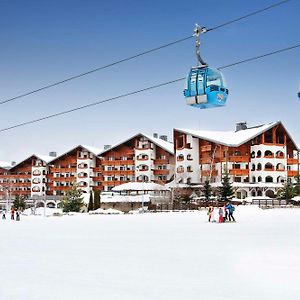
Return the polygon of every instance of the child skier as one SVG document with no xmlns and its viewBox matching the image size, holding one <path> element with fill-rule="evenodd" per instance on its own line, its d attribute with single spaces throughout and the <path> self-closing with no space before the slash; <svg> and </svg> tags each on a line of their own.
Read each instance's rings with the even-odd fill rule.
<svg viewBox="0 0 300 300">
<path fill-rule="evenodd" d="M 223 210 L 221 206 L 219 209 L 219 223 L 223 223 L 224 222 L 223 217 Z"/>
</svg>

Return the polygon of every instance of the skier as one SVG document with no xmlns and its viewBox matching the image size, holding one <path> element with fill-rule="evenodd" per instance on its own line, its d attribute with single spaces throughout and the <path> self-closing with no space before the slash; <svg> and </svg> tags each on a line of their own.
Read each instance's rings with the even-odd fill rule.
<svg viewBox="0 0 300 300">
<path fill-rule="evenodd" d="M 2 220 L 6 220 L 6 216 L 5 211 L 3 211 L 2 216 Z"/>
<path fill-rule="evenodd" d="M 219 209 L 219 223 L 223 223 L 224 222 L 223 215 L 223 210 L 221 206 Z"/>
<path fill-rule="evenodd" d="M 13 207 L 11 209 L 11 220 L 14 220 L 14 215 L 15 211 Z"/>
<path fill-rule="evenodd" d="M 209 222 L 211 222 L 213 216 L 214 208 L 213 206 L 210 206 L 208 210 L 207 216 L 208 215 L 209 216 L 208 221 Z"/>
<path fill-rule="evenodd" d="M 20 214 L 17 210 L 16 213 L 16 221 L 20 221 Z"/>
<path fill-rule="evenodd" d="M 233 217 L 233 213 L 235 209 L 233 205 L 232 204 L 228 202 L 226 206 L 226 207 L 228 210 L 228 215 L 229 221 L 234 221 L 235 223 L 235 218 Z"/>
<path fill-rule="evenodd" d="M 224 208 L 224 215 L 223 222 L 227 221 L 228 219 L 228 211 L 226 207 L 226 206 L 225 204 L 223 210 Z"/>
</svg>

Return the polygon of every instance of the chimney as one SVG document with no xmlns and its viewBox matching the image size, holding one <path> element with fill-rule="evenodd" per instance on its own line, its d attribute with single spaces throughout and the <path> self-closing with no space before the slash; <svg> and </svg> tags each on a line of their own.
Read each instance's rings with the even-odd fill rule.
<svg viewBox="0 0 300 300">
<path fill-rule="evenodd" d="M 238 132 L 238 131 L 247 129 L 247 122 L 239 122 L 241 123 L 236 123 L 236 132 Z"/>
<path fill-rule="evenodd" d="M 167 135 L 161 135 L 160 138 L 162 140 L 167 141 L 168 140 Z"/>
<path fill-rule="evenodd" d="M 153 138 L 158 138 L 158 133 L 153 133 Z"/>
<path fill-rule="evenodd" d="M 53 151 L 51 151 L 50 153 L 49 151 L 49 156 L 52 157 L 57 157 L 57 152 Z"/>
<path fill-rule="evenodd" d="M 11 166 L 15 166 L 16 165 L 16 161 L 12 161 L 11 164 Z"/>
<path fill-rule="evenodd" d="M 104 145 L 104 150 L 107 150 L 111 148 L 111 145 Z"/>
</svg>

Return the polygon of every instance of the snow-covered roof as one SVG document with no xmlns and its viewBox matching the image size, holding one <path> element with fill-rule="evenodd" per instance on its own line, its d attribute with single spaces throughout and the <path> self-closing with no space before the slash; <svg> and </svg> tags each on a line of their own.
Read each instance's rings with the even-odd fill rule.
<svg viewBox="0 0 300 300">
<path fill-rule="evenodd" d="M 165 186 L 154 183 L 144 182 L 128 182 L 130 183 L 125 183 L 115 187 L 111 190 L 116 191 L 163 191 L 168 190 Z"/>
<path fill-rule="evenodd" d="M 13 166 L 10 167 L 13 168 L 14 168 L 24 162 L 33 157 L 38 157 L 36 158 L 40 159 L 46 163 L 50 162 L 53 158 L 53 157 L 45 155 L 35 154 L 33 154 L 31 155 L 25 159 L 17 163 Z"/>
<path fill-rule="evenodd" d="M 101 202 L 104 203 L 117 203 L 115 202 L 121 203 L 119 202 L 127 203 L 136 202 L 141 203 L 150 202 L 150 195 L 146 194 L 144 195 L 127 195 L 129 196 L 123 195 L 105 196 L 101 196 Z"/>
<path fill-rule="evenodd" d="M 4 161 L 0 161 L 0 167 L 3 168 L 10 168 L 11 167 L 11 163 Z"/>
<path fill-rule="evenodd" d="M 142 133 L 138 133 L 123 141 L 116 144 L 109 148 L 102 151 L 99 155 L 101 155 L 108 151 L 117 147 L 127 142 L 132 139 L 137 137 L 141 135 L 145 137 L 155 144 L 168 152 L 172 154 L 174 154 L 174 144 L 170 142 L 163 140 L 159 138 L 155 138 L 149 135 Z"/>
<path fill-rule="evenodd" d="M 174 154 L 174 144 L 170 142 L 163 140 L 159 138 L 155 138 L 151 136 L 146 134 L 142 134 L 155 144 L 162 148 L 170 153 Z"/>
<path fill-rule="evenodd" d="M 245 143 L 264 132 L 277 125 L 282 123 L 279 121 L 273 122 L 266 124 L 260 125 L 237 131 L 208 131 L 200 130 L 178 129 L 174 130 L 191 135 L 208 141 L 227 146 L 232 147 L 237 147 Z M 294 143 L 296 147 L 298 146 Z M 290 137 L 293 142 L 292 138 Z"/>
<path fill-rule="evenodd" d="M 103 149 L 91 146 L 85 145 L 81 145 L 82 147 L 86 149 L 90 152 L 96 155 L 96 156 L 103 151 Z"/>
<path fill-rule="evenodd" d="M 71 149 L 56 157 L 52 157 L 52 158 L 49 162 L 55 161 L 56 160 L 67 154 L 80 147 L 85 149 L 90 152 L 96 156 L 97 156 L 103 151 L 102 149 L 91 146 L 83 145 L 76 145 L 78 146 L 74 147 Z"/>
</svg>

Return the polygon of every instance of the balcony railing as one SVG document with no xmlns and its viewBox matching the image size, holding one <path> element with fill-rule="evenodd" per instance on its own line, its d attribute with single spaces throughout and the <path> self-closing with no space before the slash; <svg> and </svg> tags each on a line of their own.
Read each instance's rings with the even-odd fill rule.
<svg viewBox="0 0 300 300">
<path fill-rule="evenodd" d="M 155 165 L 162 165 L 169 164 L 169 160 L 167 159 L 155 159 L 154 162 Z"/>
<path fill-rule="evenodd" d="M 290 170 L 288 170 L 287 173 L 288 177 L 294 177 L 298 175 L 298 171 Z"/>
<path fill-rule="evenodd" d="M 298 164 L 298 159 L 296 158 L 288 158 L 287 160 L 287 164 Z"/>
<path fill-rule="evenodd" d="M 246 156 L 230 156 L 228 159 L 229 162 L 248 162 L 250 161 L 250 157 Z"/>
<path fill-rule="evenodd" d="M 132 160 L 104 160 L 103 163 L 103 165 L 107 166 L 118 165 L 134 165 L 134 161 Z"/>
<path fill-rule="evenodd" d="M 249 175 L 249 169 L 231 169 L 230 171 L 229 169 L 229 173 L 230 175 L 239 176 L 245 176 Z"/>
<path fill-rule="evenodd" d="M 153 171 L 154 175 L 168 175 L 169 174 L 169 170 L 165 169 L 157 169 Z"/>
</svg>

